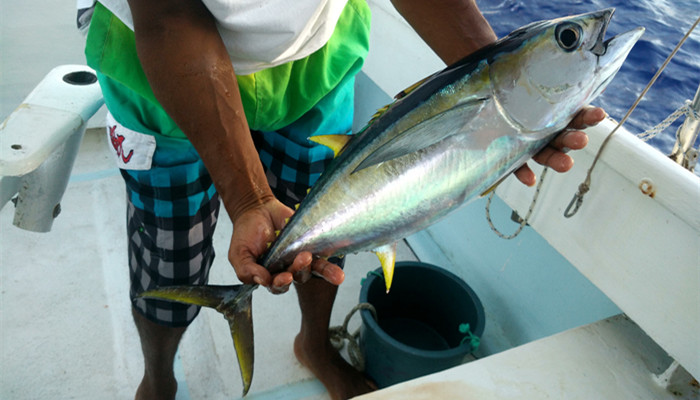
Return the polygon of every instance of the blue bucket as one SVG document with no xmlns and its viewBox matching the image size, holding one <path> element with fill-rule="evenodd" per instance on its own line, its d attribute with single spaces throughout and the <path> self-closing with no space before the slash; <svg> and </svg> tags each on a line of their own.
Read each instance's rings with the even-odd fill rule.
<svg viewBox="0 0 700 400">
<path fill-rule="evenodd" d="M 361 310 L 362 325 L 360 329 L 360 343 L 365 359 L 365 372 L 381 388 L 421 376 L 440 371 L 463 363 L 465 357 L 474 351 L 484 330 L 485 322 L 483 306 L 474 291 L 457 276 L 441 268 L 421 262 L 397 262 L 391 291 L 387 295 L 381 269 L 375 271 L 363 282 L 359 302 L 373 304 L 377 314 L 377 321 L 368 310 Z"/>
</svg>

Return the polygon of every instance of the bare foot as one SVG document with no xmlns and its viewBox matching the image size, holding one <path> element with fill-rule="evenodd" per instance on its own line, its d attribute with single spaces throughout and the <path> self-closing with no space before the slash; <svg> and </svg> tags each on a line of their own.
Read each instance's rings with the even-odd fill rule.
<svg viewBox="0 0 700 400">
<path fill-rule="evenodd" d="M 344 360 L 329 342 L 321 343 L 305 340 L 301 332 L 295 339 L 294 348 L 295 355 L 301 364 L 310 369 L 326 388 L 332 400 L 344 400 L 376 390 L 376 386 L 367 379 L 358 371 Z"/>
</svg>

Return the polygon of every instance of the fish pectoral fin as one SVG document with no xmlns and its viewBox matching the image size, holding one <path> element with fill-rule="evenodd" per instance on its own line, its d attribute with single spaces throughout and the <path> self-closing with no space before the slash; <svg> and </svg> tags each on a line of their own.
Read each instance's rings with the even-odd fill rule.
<svg viewBox="0 0 700 400">
<path fill-rule="evenodd" d="M 429 147 L 449 137 L 464 131 L 464 127 L 479 113 L 490 98 L 486 97 L 471 99 L 460 103 L 429 118 L 419 121 L 414 125 L 406 129 L 379 147 L 371 153 L 355 168 L 354 173 L 369 167 L 407 155 Z"/>
<path fill-rule="evenodd" d="M 391 244 L 382 246 L 375 249 L 373 251 L 377 256 L 381 264 L 386 286 L 386 292 L 389 293 L 392 284 L 396 258 L 396 242 Z"/>
<path fill-rule="evenodd" d="M 252 291 L 258 286 L 254 285 L 235 285 L 229 286 L 204 285 L 200 286 L 180 286 L 162 287 L 147 291 L 137 297 L 177 301 L 179 302 L 213 308 L 222 313 L 229 324 L 235 350 L 239 365 L 243 387 L 243 396 L 247 394 L 252 381 L 254 362 L 254 343 L 252 313 Z"/>
<path fill-rule="evenodd" d="M 337 134 L 330 135 L 322 135 L 312 136 L 307 139 L 311 141 L 325 146 L 329 148 L 334 151 L 334 156 L 337 157 L 343 150 L 352 137 L 351 135 Z"/>
</svg>

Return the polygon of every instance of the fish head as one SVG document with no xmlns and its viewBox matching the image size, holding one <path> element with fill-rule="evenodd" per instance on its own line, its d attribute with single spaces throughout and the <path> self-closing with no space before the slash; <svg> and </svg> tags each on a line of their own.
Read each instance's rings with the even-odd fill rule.
<svg viewBox="0 0 700 400">
<path fill-rule="evenodd" d="M 602 92 L 618 71 L 633 46 L 643 33 L 644 28 L 637 28 L 604 41 L 606 30 L 615 9 L 608 9 L 585 14 L 532 23 L 517 30 L 499 41 L 489 59 L 489 74 L 493 87 L 495 101 L 504 117 L 522 133 L 537 138 L 562 130 L 581 108 L 589 103 Z"/>
</svg>

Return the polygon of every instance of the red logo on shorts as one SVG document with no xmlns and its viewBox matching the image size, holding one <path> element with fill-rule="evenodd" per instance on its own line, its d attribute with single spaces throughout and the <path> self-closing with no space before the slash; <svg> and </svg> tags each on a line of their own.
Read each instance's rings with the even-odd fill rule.
<svg viewBox="0 0 700 400">
<path fill-rule="evenodd" d="M 126 157 L 124 153 L 123 143 L 125 139 L 125 136 L 116 134 L 115 130 L 116 132 L 117 125 L 109 127 L 109 135 L 113 146 L 117 154 L 122 160 L 125 164 L 129 162 L 133 154 L 133 148 Z"/>
</svg>

